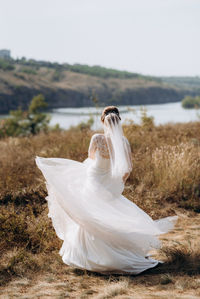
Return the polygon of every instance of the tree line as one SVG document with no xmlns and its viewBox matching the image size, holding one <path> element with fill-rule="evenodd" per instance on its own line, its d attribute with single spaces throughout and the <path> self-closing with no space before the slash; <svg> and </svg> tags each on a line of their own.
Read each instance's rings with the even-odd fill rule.
<svg viewBox="0 0 200 299">
<path fill-rule="evenodd" d="M 32 71 L 34 72 L 41 67 L 45 67 L 55 69 L 57 73 L 59 72 L 66 71 L 70 71 L 78 73 L 86 74 L 91 76 L 95 76 L 103 78 L 110 78 L 129 79 L 134 78 L 150 80 L 161 82 L 161 79 L 151 76 L 146 76 L 136 73 L 125 71 L 116 70 L 111 68 L 108 68 L 96 65 L 95 66 L 91 66 L 84 64 L 67 64 L 69 63 L 60 64 L 55 62 L 43 61 L 38 61 L 34 59 L 27 59 L 23 57 L 19 59 L 0 59 L 0 69 L 7 70 L 14 70 L 16 64 L 32 67 Z M 31 74 L 31 69 L 29 69 L 29 70 Z"/>
</svg>

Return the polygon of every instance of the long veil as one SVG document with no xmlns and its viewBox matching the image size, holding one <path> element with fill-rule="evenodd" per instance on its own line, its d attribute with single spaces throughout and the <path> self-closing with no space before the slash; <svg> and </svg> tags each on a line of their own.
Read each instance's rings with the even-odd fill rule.
<svg viewBox="0 0 200 299">
<path fill-rule="evenodd" d="M 124 175 L 131 172 L 132 168 L 132 164 L 130 154 L 130 146 L 128 141 L 123 134 L 123 132 L 120 120 L 118 117 L 115 113 L 110 113 L 105 117 L 104 124 L 104 130 L 109 151 L 110 155 L 111 163 L 111 169 L 112 177 L 115 178 L 120 178 L 122 179 Z"/>
</svg>

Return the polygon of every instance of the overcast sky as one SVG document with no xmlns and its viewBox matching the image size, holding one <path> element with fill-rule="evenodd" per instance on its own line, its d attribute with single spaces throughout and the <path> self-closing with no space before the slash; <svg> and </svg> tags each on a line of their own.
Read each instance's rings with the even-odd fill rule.
<svg viewBox="0 0 200 299">
<path fill-rule="evenodd" d="M 185 75 L 189 76 L 200 75 L 200 0 L 0 0 L 0 48 L 7 48 L 11 50 L 13 57 L 25 57 L 41 60 L 98 65 L 152 75 Z"/>
</svg>

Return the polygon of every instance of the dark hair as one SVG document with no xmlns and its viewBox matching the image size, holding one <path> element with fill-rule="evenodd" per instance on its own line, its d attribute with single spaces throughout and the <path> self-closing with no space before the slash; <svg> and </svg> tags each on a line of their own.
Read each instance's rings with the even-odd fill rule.
<svg viewBox="0 0 200 299">
<path fill-rule="evenodd" d="M 106 116 L 111 113 L 116 114 L 118 117 L 120 121 L 121 119 L 121 117 L 120 117 L 118 108 L 115 106 L 109 106 L 105 107 L 102 113 L 101 117 L 101 121 L 104 122 Z"/>
</svg>

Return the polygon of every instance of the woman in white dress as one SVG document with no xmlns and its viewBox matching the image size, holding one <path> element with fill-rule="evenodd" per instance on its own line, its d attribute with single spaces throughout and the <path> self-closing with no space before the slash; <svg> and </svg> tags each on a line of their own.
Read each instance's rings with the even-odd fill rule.
<svg viewBox="0 0 200 299">
<path fill-rule="evenodd" d="M 177 217 L 168 217 L 155 221 L 137 206 L 122 195 L 124 184 L 132 169 L 131 155 L 130 146 L 127 139 L 123 135 L 119 112 L 117 108 L 113 106 L 109 106 L 104 109 L 101 119 L 104 127 L 104 134 L 96 134 L 92 136 L 88 153 L 88 158 L 82 163 L 68 159 L 54 158 L 45 158 L 37 157 L 36 160 L 37 165 L 42 172 L 46 180 L 48 195 L 47 199 L 49 210 L 49 217 L 51 217 L 53 225 L 58 236 L 63 242 L 60 252 L 64 263 L 71 266 L 92 271 L 104 273 L 125 273 L 138 274 L 157 265 L 158 261 L 150 258 L 149 253 L 153 248 L 160 248 L 160 242 L 157 237 L 172 229 Z"/>
</svg>

